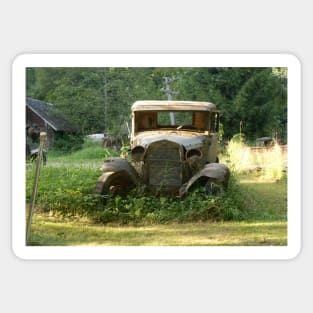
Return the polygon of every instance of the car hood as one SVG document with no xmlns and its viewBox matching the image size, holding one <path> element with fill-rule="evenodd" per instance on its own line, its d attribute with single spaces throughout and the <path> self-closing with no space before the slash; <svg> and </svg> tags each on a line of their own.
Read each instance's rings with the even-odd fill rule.
<svg viewBox="0 0 313 313">
<path fill-rule="evenodd" d="M 202 147 L 204 142 L 208 135 L 203 135 L 195 132 L 177 131 L 158 132 L 152 131 L 150 132 L 145 132 L 141 134 L 137 134 L 133 141 L 133 147 L 139 145 L 145 148 L 152 143 L 165 140 L 177 143 L 185 147 L 186 150 L 198 148 Z"/>
</svg>

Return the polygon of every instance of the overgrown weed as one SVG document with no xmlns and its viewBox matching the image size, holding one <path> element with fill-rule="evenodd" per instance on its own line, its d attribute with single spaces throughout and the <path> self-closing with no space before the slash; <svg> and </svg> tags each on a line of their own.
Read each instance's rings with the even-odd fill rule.
<svg viewBox="0 0 313 313">
<path fill-rule="evenodd" d="M 208 195 L 202 186 L 192 189 L 183 199 L 178 199 L 172 196 L 145 194 L 141 193 L 140 188 L 132 190 L 129 194 L 122 196 L 109 197 L 104 205 L 102 196 L 94 194 L 97 179 L 102 174 L 98 166 L 91 166 L 91 162 L 100 166 L 102 160 L 109 156 L 114 155 L 113 151 L 101 148 L 101 144 L 87 142 L 84 149 L 70 154 L 52 157 L 51 166 L 48 159 L 47 165 L 42 168 L 36 202 L 38 208 L 53 215 L 71 218 L 78 217 L 84 217 L 100 223 L 133 224 L 138 225 L 176 222 L 219 221 L 239 221 L 261 216 L 259 212 L 254 212 L 253 199 L 248 189 L 237 181 L 237 173 L 246 173 L 240 167 L 240 162 L 245 159 L 239 154 L 246 149 L 244 144 L 238 141 L 229 146 L 228 157 L 231 169 L 231 175 L 228 190 L 216 196 Z M 27 164 L 26 171 L 27 182 L 26 186 L 27 202 L 30 199 L 35 170 L 35 163 Z M 280 181 L 286 185 L 286 175 L 284 171 Z M 259 179 L 266 177 L 264 173 L 257 172 Z M 273 214 L 268 210 L 269 216 L 264 218 L 271 219 Z M 52 162 L 59 162 L 58 167 Z"/>
<path fill-rule="evenodd" d="M 128 194 L 124 196 L 119 196 L 109 197 L 104 204 L 101 196 L 94 194 L 94 190 L 97 180 L 101 173 L 98 169 L 85 167 L 70 167 L 66 166 L 54 167 L 47 167 L 42 168 L 37 197 L 37 205 L 41 210 L 65 217 L 73 217 L 78 216 L 90 218 L 97 222 L 106 223 L 131 224 L 152 224 L 157 223 L 180 222 L 202 221 L 241 220 L 245 218 L 245 211 L 242 193 L 235 177 L 231 177 L 228 190 L 217 196 L 208 195 L 204 189 L 200 187 L 190 192 L 186 197 L 179 199 L 173 196 L 157 196 L 140 192 L 139 188 L 133 190 Z M 28 201 L 30 199 L 34 170 L 28 170 L 26 192 Z"/>
</svg>

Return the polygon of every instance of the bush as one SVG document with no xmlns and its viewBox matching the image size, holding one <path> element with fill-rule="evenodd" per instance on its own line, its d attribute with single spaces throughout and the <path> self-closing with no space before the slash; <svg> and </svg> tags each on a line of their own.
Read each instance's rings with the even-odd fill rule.
<svg viewBox="0 0 313 313">
<path fill-rule="evenodd" d="M 61 133 L 56 136 L 56 137 L 53 143 L 53 149 L 64 152 L 71 152 L 76 151 L 82 148 L 83 142 L 84 144 L 83 136 L 78 134 Z"/>
</svg>

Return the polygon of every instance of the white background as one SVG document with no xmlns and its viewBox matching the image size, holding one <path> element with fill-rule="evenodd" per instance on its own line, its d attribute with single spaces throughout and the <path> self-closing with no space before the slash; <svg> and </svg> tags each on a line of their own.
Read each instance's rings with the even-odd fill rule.
<svg viewBox="0 0 313 313">
<path fill-rule="evenodd" d="M 312 207 L 309 203 L 309 177 L 311 173 L 309 162 L 312 158 L 310 117 L 313 101 L 309 86 L 312 86 L 313 48 L 311 39 L 312 19 L 310 1 L 214 1 L 145 1 L 63 1 L 11 1 L 0 3 L 1 63 L 1 163 L 0 260 L 1 294 L 0 309 L 4 312 L 126 312 L 208 312 L 309 312 L 313 310 L 312 291 L 313 272 L 312 225 Z M 302 61 L 303 96 L 302 107 L 302 158 L 303 162 L 302 211 L 302 251 L 297 258 L 289 261 L 82 261 L 21 261 L 13 255 L 11 248 L 11 70 L 12 61 L 19 54 L 31 52 L 87 53 L 96 52 L 151 52 L 264 53 L 293 53 Z"/>
</svg>

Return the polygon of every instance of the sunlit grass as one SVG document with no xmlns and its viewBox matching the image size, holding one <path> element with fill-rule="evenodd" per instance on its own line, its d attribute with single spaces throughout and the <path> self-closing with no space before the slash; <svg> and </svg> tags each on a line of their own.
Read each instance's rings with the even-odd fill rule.
<svg viewBox="0 0 313 313">
<path fill-rule="evenodd" d="M 287 164 L 287 156 L 283 151 L 281 146 L 276 143 L 274 146 L 266 148 L 251 148 L 244 143 L 245 142 L 238 140 L 231 140 L 227 146 L 226 155 L 221 157 L 221 162 L 228 164 L 232 172 L 238 174 L 246 173 L 250 171 L 258 171 L 258 175 L 260 179 L 271 181 L 275 181 L 279 180 L 283 177 Z"/>
<path fill-rule="evenodd" d="M 98 246 L 256 246 L 287 245 L 287 222 L 257 222 L 253 223 L 241 222 L 207 223 L 209 222 L 160 225 L 156 225 L 145 227 L 123 226 L 124 227 L 98 225 L 80 221 L 63 221 L 51 219 L 47 216 L 37 215 L 34 220 L 30 244 L 35 245 L 57 246 L 60 245 L 83 246 L 87 245 Z"/>
<path fill-rule="evenodd" d="M 247 170 L 251 162 L 251 160 L 249 160 L 249 148 L 243 142 L 235 140 L 231 140 L 228 144 L 226 153 L 226 157 L 222 156 L 221 160 L 222 164 L 223 162 L 227 163 L 230 167 L 232 172 L 238 173 L 242 173 Z"/>
</svg>

